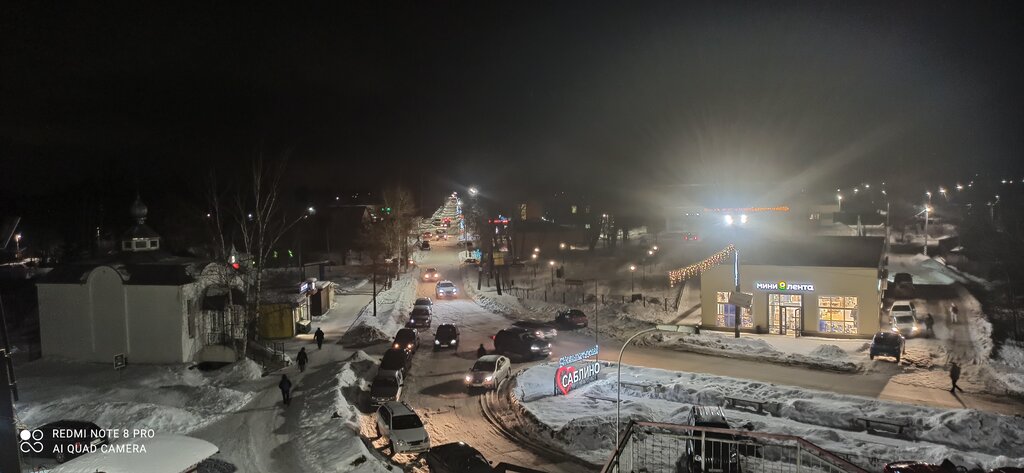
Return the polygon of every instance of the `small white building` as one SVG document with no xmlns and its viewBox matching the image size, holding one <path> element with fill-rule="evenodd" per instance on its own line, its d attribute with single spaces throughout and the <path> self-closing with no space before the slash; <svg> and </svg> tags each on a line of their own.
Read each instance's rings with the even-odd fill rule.
<svg viewBox="0 0 1024 473">
<path fill-rule="evenodd" d="M 56 357 L 88 362 L 112 362 L 116 354 L 124 354 L 130 363 L 178 363 L 196 361 L 235 361 L 234 341 L 243 336 L 242 320 L 244 297 L 239 279 L 226 266 L 199 259 L 173 256 L 161 250 L 161 237 L 144 223 L 148 208 L 137 199 L 130 210 L 137 223 L 126 232 L 120 243 L 120 252 L 99 260 L 57 267 L 37 284 L 42 351 L 44 357 Z"/>
</svg>

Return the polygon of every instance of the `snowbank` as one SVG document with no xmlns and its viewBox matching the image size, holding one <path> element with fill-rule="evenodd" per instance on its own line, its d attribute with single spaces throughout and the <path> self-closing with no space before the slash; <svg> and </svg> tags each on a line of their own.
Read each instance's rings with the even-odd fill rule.
<svg viewBox="0 0 1024 473">
<path fill-rule="evenodd" d="M 305 382 L 309 383 L 303 390 L 303 402 L 297 432 L 289 442 L 305 466 L 300 470 L 317 473 L 358 472 L 386 472 L 392 470 L 375 452 L 371 452 L 360 435 L 360 413 L 352 401 L 358 398 L 360 392 L 368 389 L 368 379 L 376 370 L 376 361 L 359 350 L 346 362 L 336 363 L 337 367 L 328 366 L 306 376 Z"/>
<path fill-rule="evenodd" d="M 255 396 L 248 382 L 259 378 L 261 374 L 258 366 L 247 360 L 213 372 L 204 372 L 183 366 L 152 366 L 134 365 L 117 374 L 107 367 L 90 364 L 40 361 L 28 365 L 30 369 L 22 370 L 19 382 L 21 400 L 16 406 L 17 415 L 26 425 L 34 426 L 61 419 L 83 419 L 92 421 L 104 428 L 127 429 L 149 428 L 160 434 L 187 434 L 215 421 L 247 404 Z"/>
<path fill-rule="evenodd" d="M 692 405 L 723 405 L 724 396 L 733 396 L 776 400 L 776 404 L 768 407 L 773 416 L 763 416 L 732 409 L 726 411 L 735 426 L 750 423 L 759 431 L 799 435 L 824 448 L 868 461 L 872 458 L 887 460 L 914 459 L 937 462 L 946 457 L 970 467 L 1024 466 L 1024 418 L 963 409 L 940 409 L 718 376 L 635 367 L 623 365 L 621 390 L 623 422 L 629 418 L 679 423 Z M 582 454 L 587 461 L 600 461 L 610 454 L 612 442 L 600 433 L 612 431 L 614 400 L 616 395 L 615 368 L 602 370 L 601 379 L 562 396 L 553 396 L 554 364 L 546 364 L 529 368 L 519 376 L 513 394 L 528 415 L 542 424 L 548 436 L 568 451 L 580 452 L 573 442 L 588 442 L 596 450 Z M 906 421 L 909 425 L 906 440 L 866 434 L 856 422 L 857 417 L 885 418 Z"/>
<path fill-rule="evenodd" d="M 415 297 L 417 279 L 410 276 L 395 282 L 391 288 L 377 295 L 377 316 L 373 317 L 373 309 L 371 305 L 365 306 L 357 316 L 355 325 L 342 336 L 341 341 L 345 347 L 362 347 L 389 340 L 404 324 L 408 317 L 408 312 L 412 307 Z"/>
</svg>

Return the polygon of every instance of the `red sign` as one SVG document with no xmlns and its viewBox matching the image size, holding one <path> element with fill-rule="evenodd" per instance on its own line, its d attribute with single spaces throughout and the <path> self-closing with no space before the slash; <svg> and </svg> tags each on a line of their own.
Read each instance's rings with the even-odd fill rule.
<svg viewBox="0 0 1024 473">
<path fill-rule="evenodd" d="M 590 382 L 596 379 L 601 369 L 600 363 L 594 362 L 579 368 L 569 365 L 559 367 L 555 373 L 555 384 L 556 390 L 555 394 L 561 393 L 563 395 L 567 395 L 573 388 Z"/>
</svg>

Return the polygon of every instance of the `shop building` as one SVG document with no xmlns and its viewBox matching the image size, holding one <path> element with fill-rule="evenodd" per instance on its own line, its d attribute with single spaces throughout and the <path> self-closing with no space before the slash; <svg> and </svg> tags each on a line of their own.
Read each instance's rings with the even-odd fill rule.
<svg viewBox="0 0 1024 473">
<path fill-rule="evenodd" d="M 884 285 L 882 267 L 885 250 L 884 238 L 862 237 L 815 237 L 773 242 L 768 241 L 737 245 L 740 256 L 739 275 L 741 292 L 753 294 L 751 309 L 740 309 L 740 331 L 766 333 L 790 336 L 815 336 L 845 338 L 867 338 L 876 333 L 881 325 L 881 302 Z M 734 330 L 736 320 L 734 306 L 729 304 L 729 293 L 735 289 L 734 266 L 730 259 L 728 264 L 714 266 L 701 274 L 702 329 Z"/>
</svg>

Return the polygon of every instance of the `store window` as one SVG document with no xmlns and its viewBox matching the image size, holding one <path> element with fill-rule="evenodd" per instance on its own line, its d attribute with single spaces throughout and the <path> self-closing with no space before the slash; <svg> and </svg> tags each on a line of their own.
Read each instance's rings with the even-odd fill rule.
<svg viewBox="0 0 1024 473">
<path fill-rule="evenodd" d="M 728 303 L 729 296 L 730 292 L 716 292 L 716 299 L 717 304 L 716 315 L 716 325 L 722 327 L 735 327 L 735 306 Z M 751 310 L 744 308 L 741 311 L 741 317 L 740 328 L 752 328 L 753 324 Z"/>
<path fill-rule="evenodd" d="M 818 296 L 819 314 L 819 331 L 827 333 L 858 334 L 858 329 L 857 319 L 858 315 L 858 297 L 832 296 Z"/>
</svg>

